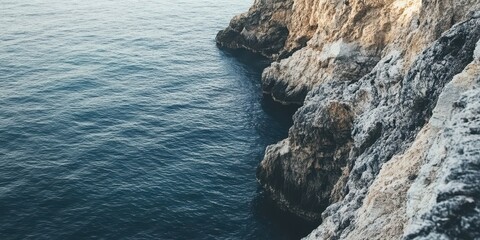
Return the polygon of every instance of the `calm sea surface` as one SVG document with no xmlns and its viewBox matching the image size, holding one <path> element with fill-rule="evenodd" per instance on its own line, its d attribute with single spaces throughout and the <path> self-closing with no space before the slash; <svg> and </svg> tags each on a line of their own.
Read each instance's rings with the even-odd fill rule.
<svg viewBox="0 0 480 240">
<path fill-rule="evenodd" d="M 0 0 L 0 239 L 288 239 L 298 237 L 306 232 L 275 209 L 259 190 L 255 177 L 256 166 L 262 158 L 266 146 L 285 137 L 289 127 L 291 110 L 276 105 L 261 96 L 260 73 L 267 62 L 244 54 L 223 52 L 215 47 L 214 38 L 217 31 L 225 27 L 233 15 L 246 11 L 251 4 L 251 0 L 156 0 L 92 0 L 74 1 L 52 0 Z"/>
</svg>

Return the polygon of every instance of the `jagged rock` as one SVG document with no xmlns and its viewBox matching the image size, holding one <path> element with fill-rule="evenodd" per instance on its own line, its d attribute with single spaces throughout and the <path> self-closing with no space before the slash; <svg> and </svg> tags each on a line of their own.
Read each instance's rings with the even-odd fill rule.
<svg viewBox="0 0 480 240">
<path fill-rule="evenodd" d="M 273 60 L 277 60 L 286 58 L 296 51 L 306 46 L 307 42 L 311 39 L 317 28 L 318 5 L 303 1 L 293 0 L 256 0 L 248 12 L 234 17 L 227 28 L 221 31 L 217 34 L 216 41 L 218 46 L 234 49 L 245 49 L 262 55 Z"/>
<path fill-rule="evenodd" d="M 348 207 L 349 212 L 359 207 L 370 184 L 380 170 L 381 164 L 391 159 L 393 155 L 404 149 L 427 121 L 443 86 L 447 83 L 471 61 L 475 45 L 480 35 L 479 20 L 475 19 L 454 28 L 423 53 L 404 78 L 399 70 L 403 68 L 402 54 L 394 53 L 384 58 L 372 72 L 357 82 L 347 83 L 340 81 L 333 81 L 322 85 L 310 92 L 304 106 L 294 115 L 294 124 L 289 133 L 289 139 L 267 149 L 264 159 L 260 165 L 258 175 L 261 184 L 286 208 L 308 219 L 317 218 L 323 211 L 325 207 L 340 200 L 347 193 L 347 200 L 353 201 Z M 344 221 L 349 223 L 348 214 L 343 214 Z M 347 178 L 349 182 L 345 185 Z"/>
<path fill-rule="evenodd" d="M 279 102 L 303 104 L 294 116 L 294 122 L 287 139 L 268 147 L 257 172 L 259 182 L 281 207 L 308 220 L 322 220 L 322 224 L 306 238 L 311 239 L 480 239 L 479 227 L 480 177 L 479 100 L 479 63 L 480 47 L 475 48 L 480 36 L 480 0 L 474 0 L 422 0 L 377 0 L 373 1 L 347 0 L 293 0 L 282 24 L 289 30 L 277 52 L 287 51 L 294 52 L 290 57 L 275 62 L 263 72 L 263 90 Z M 306 36 L 307 44 L 299 50 L 291 47 L 297 36 Z M 265 16 L 272 16 L 274 9 L 266 7 L 267 2 L 255 1 L 255 9 L 263 7 Z M 305 30 L 306 26 L 316 26 L 314 34 Z M 303 17 L 301 10 L 309 6 Z M 267 34 L 264 29 L 257 34 Z M 259 26 L 256 19 L 254 26 Z"/>
<path fill-rule="evenodd" d="M 342 174 L 342 169 L 346 164 L 345 160 L 352 145 L 351 130 L 353 122 L 352 112 L 348 105 L 335 101 L 322 103 L 319 107 L 317 114 L 308 114 L 312 106 L 307 106 L 295 114 L 295 125 L 290 132 L 290 138 L 276 145 L 268 147 L 266 151 L 266 156 L 259 167 L 257 176 L 260 182 L 283 207 L 302 217 L 313 221 L 320 219 L 321 209 L 325 209 L 330 203 L 340 198 L 331 195 L 334 186 Z M 308 131 L 302 131 L 305 127 Z"/>
<path fill-rule="evenodd" d="M 435 130 L 432 144 L 425 148 L 426 153 L 422 168 L 417 172 L 418 177 L 407 192 L 406 214 L 408 218 L 408 224 L 405 230 L 405 239 L 480 239 L 480 131 L 480 80 L 480 40 L 474 55 L 476 59 L 460 74 L 455 77 L 445 88 L 441 94 L 437 105 L 430 121 Z"/>
<path fill-rule="evenodd" d="M 361 207 L 356 213 L 353 230 L 341 238 L 348 239 L 399 239 L 407 232 L 407 239 L 423 238 L 425 234 L 431 239 L 453 238 L 464 239 L 472 239 L 480 236 L 479 228 L 480 222 L 478 205 L 469 209 L 465 214 L 454 210 L 463 208 L 456 203 L 459 196 L 478 200 L 480 196 L 478 185 L 480 178 L 478 163 L 479 157 L 473 157 L 480 152 L 480 136 L 471 135 L 465 125 L 480 126 L 479 119 L 473 116 L 480 114 L 480 105 L 478 100 L 480 77 L 480 64 L 478 60 L 472 63 L 460 74 L 455 77 L 442 91 L 429 123 L 425 125 L 409 148 L 403 154 L 399 154 L 383 165 L 381 170 L 370 187 Z M 445 191 L 441 183 L 450 186 L 467 186 L 475 191 L 454 192 L 452 197 L 439 205 L 445 206 L 435 213 L 434 206 L 441 191 Z M 459 178 L 468 181 L 458 181 L 446 180 L 448 169 L 454 169 L 455 178 Z M 447 214 L 448 218 L 431 216 L 438 213 Z M 448 162 L 443 162 L 446 155 L 453 155 Z M 465 146 L 469 146 L 470 154 L 465 154 Z M 428 221 L 431 219 L 444 219 L 441 221 Z M 450 132 L 456 132 L 458 136 L 453 136 Z M 441 168 L 445 169 L 443 173 L 439 174 Z M 462 159 L 458 154 L 467 156 Z M 448 146 L 460 146 L 455 149 Z M 434 230 L 433 226 L 442 226 Z M 447 226 L 441 222 L 448 222 Z M 460 97 L 463 95 L 472 97 Z M 450 187 L 450 191 L 456 191 Z M 463 119 L 473 119 L 467 121 Z"/>
<path fill-rule="evenodd" d="M 373 99 L 380 100 L 380 104 L 370 105 L 368 110 L 361 113 L 357 119 L 353 132 L 356 146 L 361 146 L 373 125 L 368 119 L 373 117 L 383 125 L 382 133 L 375 143 L 365 150 L 361 148 L 357 151 L 353 149 L 349 160 L 353 166 L 344 189 L 348 191 L 343 200 L 329 206 L 323 213 L 324 220 L 321 226 L 310 235 L 310 239 L 381 239 L 379 234 L 365 235 L 365 225 L 360 222 L 368 219 L 380 222 L 377 226 L 382 225 L 397 234 L 402 231 L 406 223 L 401 221 L 407 217 L 396 218 L 388 213 L 381 218 L 377 218 L 374 214 L 369 217 L 362 215 L 369 206 L 371 199 L 378 199 L 382 196 L 375 196 L 375 185 L 371 188 L 374 178 L 381 183 L 384 179 L 377 177 L 383 164 L 393 159 L 393 164 L 401 158 L 413 167 L 418 159 L 408 157 L 409 152 L 416 149 L 406 150 L 419 131 L 429 120 L 443 87 L 449 82 L 471 62 L 476 43 L 480 37 L 480 19 L 475 18 L 455 26 L 418 57 L 402 81 L 392 86 L 382 86 L 385 79 L 379 78 L 371 80 L 377 92 L 387 91 L 391 93 L 381 96 L 373 94 Z M 404 194 L 408 188 L 408 183 L 400 188 L 396 197 L 399 202 L 386 204 L 385 208 L 393 208 L 389 210 L 376 208 L 377 211 L 403 211 L 394 206 L 406 208 L 404 204 L 406 198 Z M 408 178 L 414 179 L 416 174 L 408 174 Z M 405 171 L 415 172 L 415 169 L 404 168 Z M 383 222 L 390 218 L 397 222 Z M 387 69 L 383 68 L 382 72 L 391 70 L 391 65 Z M 364 84 L 368 77 L 358 81 Z M 404 153 L 407 157 L 393 156 Z M 434 136 L 434 134 L 426 132 L 425 135 Z M 417 136 L 417 141 L 421 140 L 423 136 Z M 401 177 L 408 173 L 399 173 Z M 367 198 L 368 190 L 371 195 Z M 383 76 L 377 72 L 376 76 Z M 386 61 L 393 62 L 387 58 Z"/>
<path fill-rule="evenodd" d="M 457 1 L 453 0 L 433 1 L 407 0 L 377 0 L 373 1 L 345 0 L 277 0 L 263 1 L 257 0 L 249 12 L 235 17 L 228 28 L 217 35 L 217 43 L 221 46 L 232 48 L 242 48 L 260 53 L 275 60 L 282 60 L 274 63 L 264 71 L 262 79 L 264 92 L 271 95 L 275 100 L 287 104 L 302 104 L 307 94 L 315 85 L 334 80 L 349 81 L 357 80 L 371 71 L 378 61 L 392 51 L 400 49 L 405 52 L 406 67 L 410 64 L 416 55 L 455 23 L 466 19 L 468 12 L 478 8 L 479 0 L 469 0 Z"/>
</svg>

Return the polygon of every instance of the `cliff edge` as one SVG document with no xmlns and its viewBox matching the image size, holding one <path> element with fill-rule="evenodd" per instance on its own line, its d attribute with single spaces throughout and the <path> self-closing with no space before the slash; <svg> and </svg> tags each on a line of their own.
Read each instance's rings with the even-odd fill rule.
<svg viewBox="0 0 480 240">
<path fill-rule="evenodd" d="M 397 0 L 362 1 L 358 0 L 257 0 L 248 12 L 234 18 L 228 28 L 218 34 L 217 42 L 221 47 L 242 48 L 262 54 L 275 60 L 262 74 L 263 91 L 277 101 L 287 104 L 302 104 L 296 114 L 287 139 L 268 147 L 257 172 L 259 182 L 280 207 L 305 219 L 323 222 L 306 239 L 480 239 L 480 13 L 480 1 L 470 0 L 455 1 Z"/>
</svg>

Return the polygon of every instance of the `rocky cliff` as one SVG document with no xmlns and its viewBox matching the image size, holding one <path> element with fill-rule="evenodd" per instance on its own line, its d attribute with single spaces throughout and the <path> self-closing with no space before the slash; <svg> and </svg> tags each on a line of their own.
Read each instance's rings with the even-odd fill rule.
<svg viewBox="0 0 480 240">
<path fill-rule="evenodd" d="M 355 0 L 257 0 L 249 12 L 234 18 L 229 27 L 216 37 L 220 47 L 243 48 L 260 53 L 275 60 L 264 72 L 262 78 L 264 92 L 283 104 L 303 104 L 294 116 L 294 122 L 287 139 L 268 147 L 257 173 L 259 182 L 281 207 L 305 219 L 323 222 L 307 239 L 480 239 L 480 0 L 373 0 L 369 1 Z"/>
</svg>

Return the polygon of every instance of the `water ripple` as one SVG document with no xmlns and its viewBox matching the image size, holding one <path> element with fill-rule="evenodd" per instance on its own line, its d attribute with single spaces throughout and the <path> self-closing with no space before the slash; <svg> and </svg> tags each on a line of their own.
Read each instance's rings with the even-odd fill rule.
<svg viewBox="0 0 480 240">
<path fill-rule="evenodd" d="M 265 62 L 251 56 L 233 55 L 216 49 L 213 39 L 217 31 L 224 27 L 232 16 L 247 9 L 251 1 L 202 1 L 186 0 L 176 1 L 92 0 L 82 1 L 40 0 L 24 1 L 0 0 L 2 6 L 0 20 L 0 166 L 0 239 L 288 239 L 296 234 L 294 229 L 284 228 L 262 211 L 252 210 L 260 195 L 255 178 L 255 168 L 262 157 L 265 146 L 284 138 L 291 123 L 289 117 L 291 113 L 262 98 L 259 79 Z"/>
</svg>

